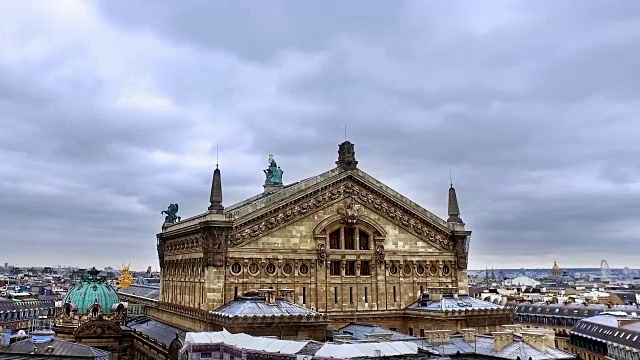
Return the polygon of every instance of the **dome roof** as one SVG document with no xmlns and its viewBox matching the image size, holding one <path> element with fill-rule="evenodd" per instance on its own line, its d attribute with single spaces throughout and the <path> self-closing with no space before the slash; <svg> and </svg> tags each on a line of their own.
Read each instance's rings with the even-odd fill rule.
<svg viewBox="0 0 640 360">
<path fill-rule="evenodd" d="M 101 305 L 103 314 L 110 314 L 113 305 L 119 303 L 119 298 L 114 288 L 106 282 L 105 276 L 99 276 L 99 271 L 94 266 L 82 277 L 81 281 L 72 288 L 64 297 L 63 303 L 69 302 L 76 306 L 79 314 L 87 314 L 90 306 L 95 303 Z"/>
<path fill-rule="evenodd" d="M 560 267 L 558 266 L 556 261 L 554 261 L 554 266 L 553 264 L 552 270 L 560 270 Z"/>
</svg>

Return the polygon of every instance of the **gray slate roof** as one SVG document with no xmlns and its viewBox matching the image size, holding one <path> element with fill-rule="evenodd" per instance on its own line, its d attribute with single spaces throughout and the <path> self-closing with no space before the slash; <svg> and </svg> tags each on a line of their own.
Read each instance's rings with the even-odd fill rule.
<svg viewBox="0 0 640 360">
<path fill-rule="evenodd" d="M 640 308 L 635 306 L 623 305 L 612 306 L 610 308 L 603 304 L 594 304 L 586 305 L 574 303 L 568 304 L 546 304 L 542 303 L 532 304 L 513 304 L 508 304 L 508 306 L 513 308 L 516 314 L 525 314 L 545 316 L 557 316 L 575 318 L 583 318 L 592 317 L 607 311 L 621 311 L 631 315 L 636 314 L 640 314 Z"/>
<path fill-rule="evenodd" d="M 574 355 L 567 353 L 555 348 L 546 347 L 544 351 L 540 351 L 522 341 L 518 340 L 499 351 L 494 351 L 494 340 L 492 336 L 476 335 L 476 342 L 465 342 L 462 336 L 451 337 L 451 342 L 443 344 L 434 344 L 433 349 L 443 355 L 457 355 L 458 351 L 461 354 L 475 354 L 506 359 L 514 360 L 518 358 L 523 359 L 543 360 L 546 359 L 575 359 Z"/>
<path fill-rule="evenodd" d="M 274 305 L 266 302 L 264 297 L 260 296 L 244 296 L 237 297 L 232 301 L 210 312 L 217 315 L 225 315 L 230 317 L 241 316 L 245 315 L 254 317 L 267 316 L 297 316 L 301 315 L 306 316 L 317 316 L 322 314 L 292 303 L 280 298 L 276 298 Z"/>
<path fill-rule="evenodd" d="M 168 346 L 175 337 L 178 332 L 178 338 L 184 343 L 186 332 L 184 331 L 153 319 L 147 316 L 136 318 L 127 322 L 127 327 L 131 328 L 163 343 Z"/>
<path fill-rule="evenodd" d="M 627 325 L 619 326 L 618 320 L 627 318 L 606 314 L 584 319 L 578 322 L 571 330 L 571 334 L 578 334 L 589 338 L 612 343 L 640 350 L 640 318 L 636 318 L 636 322 Z"/>
<path fill-rule="evenodd" d="M 504 309 L 504 306 L 470 297 L 462 296 L 457 298 L 449 297 L 444 297 L 440 300 L 420 300 L 412 304 L 407 307 L 408 310 L 431 311 L 458 310 L 467 310 L 490 309 Z"/>
<path fill-rule="evenodd" d="M 118 289 L 117 292 L 122 294 L 134 296 L 138 296 L 149 300 L 158 301 L 160 296 L 160 287 L 156 286 L 137 284 L 133 284 L 125 288 Z"/>
<path fill-rule="evenodd" d="M 109 352 L 84 345 L 55 339 L 45 343 L 35 344 L 29 339 L 20 341 L 16 342 L 7 346 L 0 346 L 0 359 L 19 359 L 26 358 L 33 359 L 36 355 L 44 358 L 59 357 L 74 359 L 84 359 L 109 360 Z M 50 345 L 53 350 L 48 352 Z M 34 347 L 37 349 L 34 354 Z"/>
<path fill-rule="evenodd" d="M 363 324 L 359 324 L 355 323 L 342 327 L 335 333 L 340 334 L 346 334 L 351 335 L 354 340 L 368 340 L 367 334 L 374 334 L 381 333 L 392 334 L 391 341 L 401 341 L 416 340 L 423 341 L 423 339 L 418 337 L 412 336 L 399 332 L 373 325 Z"/>
</svg>

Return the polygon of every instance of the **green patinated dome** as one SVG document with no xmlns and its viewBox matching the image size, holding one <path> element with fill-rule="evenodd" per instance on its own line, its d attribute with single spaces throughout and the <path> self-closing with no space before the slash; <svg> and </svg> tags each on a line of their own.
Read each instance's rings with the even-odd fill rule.
<svg viewBox="0 0 640 360">
<path fill-rule="evenodd" d="M 113 305 L 119 303 L 119 299 L 115 289 L 111 285 L 106 282 L 106 277 L 98 275 L 99 271 L 94 267 L 88 271 L 82 278 L 80 282 L 74 286 L 64 297 L 63 303 L 69 302 L 76 306 L 79 314 L 87 314 L 90 306 L 96 302 L 101 305 L 103 314 L 110 314 Z"/>
</svg>

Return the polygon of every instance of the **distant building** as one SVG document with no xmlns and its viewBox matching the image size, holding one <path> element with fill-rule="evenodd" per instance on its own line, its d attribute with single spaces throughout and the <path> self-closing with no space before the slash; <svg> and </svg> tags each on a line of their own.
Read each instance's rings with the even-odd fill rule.
<svg viewBox="0 0 640 360">
<path fill-rule="evenodd" d="M 518 287 L 522 286 L 531 287 L 536 287 L 540 285 L 541 284 L 540 282 L 529 277 L 523 276 L 519 276 L 512 279 L 507 279 L 503 281 L 503 285 L 508 287 L 512 287 L 516 286 Z"/>
<path fill-rule="evenodd" d="M 560 279 L 563 273 L 562 269 L 558 266 L 557 262 L 554 259 L 554 263 L 553 266 L 551 270 L 551 276 L 549 276 L 553 279 Z"/>
<path fill-rule="evenodd" d="M 570 341 L 576 352 L 582 359 L 603 360 L 612 358 L 618 360 L 636 360 L 640 358 L 640 318 L 628 316 L 624 313 L 616 312 L 607 312 L 600 315 L 584 319 L 580 321 L 571 329 L 570 336 Z"/>
</svg>

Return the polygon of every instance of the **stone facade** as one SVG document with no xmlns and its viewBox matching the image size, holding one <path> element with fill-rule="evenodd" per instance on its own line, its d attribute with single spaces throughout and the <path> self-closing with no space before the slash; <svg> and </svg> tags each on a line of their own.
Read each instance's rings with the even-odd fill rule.
<svg viewBox="0 0 640 360">
<path fill-rule="evenodd" d="M 282 188 L 276 192 L 269 191 L 227 208 L 220 209 L 221 189 L 215 200 L 216 210 L 172 224 L 165 224 L 156 239 L 161 271 L 161 290 L 158 308 L 170 310 L 173 316 L 163 315 L 161 310 L 155 315 L 188 329 L 201 330 L 209 326 L 201 322 L 206 313 L 224 305 L 246 292 L 265 288 L 293 290 L 292 302 L 327 315 L 335 327 L 363 318 L 375 319 L 384 326 L 408 330 L 411 317 L 406 315 L 404 309 L 426 293 L 435 299 L 444 296 L 468 296 L 467 272 L 468 242 L 470 234 L 459 217 L 455 191 L 452 187 L 455 205 L 449 204 L 451 221 L 445 221 L 356 168 L 353 146 L 342 145 L 338 167 L 315 177 Z M 455 328 L 469 327 L 462 320 Z M 420 325 L 424 330 L 434 327 Z"/>
</svg>

